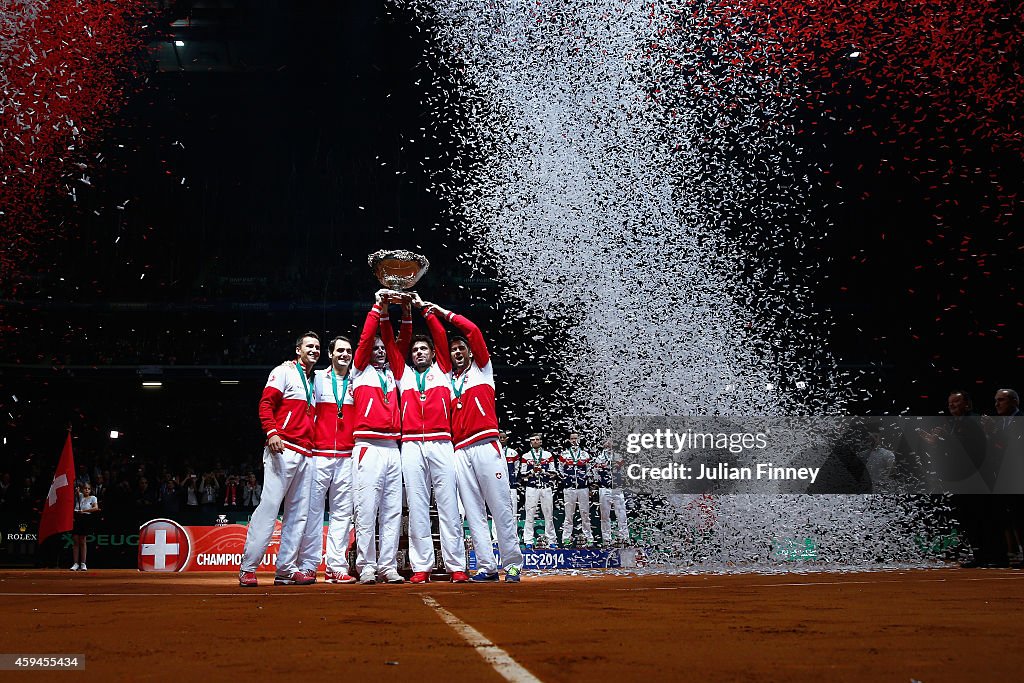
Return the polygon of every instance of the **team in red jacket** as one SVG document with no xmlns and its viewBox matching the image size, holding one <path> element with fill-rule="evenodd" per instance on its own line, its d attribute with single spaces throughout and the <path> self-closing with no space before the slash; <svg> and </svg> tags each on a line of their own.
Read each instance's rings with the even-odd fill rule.
<svg viewBox="0 0 1024 683">
<path fill-rule="evenodd" d="M 276 584 L 313 584 L 322 555 L 323 506 L 327 501 L 331 514 L 327 551 L 327 582 L 354 583 L 344 557 L 354 511 L 360 583 L 403 582 L 397 571 L 397 548 L 401 522 L 403 469 L 410 510 L 410 556 L 415 582 L 427 581 L 434 562 L 429 516 L 431 491 L 438 506 L 443 558 L 454 582 L 467 580 L 458 503 L 461 497 L 477 553 L 479 568 L 472 581 L 497 581 L 499 577 L 487 523 L 488 509 L 492 517 L 507 582 L 519 582 L 523 560 L 516 534 L 507 467 L 499 447 L 493 371 L 487 346 L 478 327 L 466 318 L 416 298 L 431 335 L 413 338 L 408 304 L 397 343 L 387 312 L 388 301 L 409 299 L 391 290 L 379 290 L 366 318 L 355 354 L 344 336 L 331 340 L 331 368 L 313 374 L 320 352 L 318 336 L 309 332 L 296 341 L 296 360 L 281 365 L 272 372 L 260 402 L 259 415 L 267 438 L 263 497 L 250 522 L 239 578 L 241 586 L 257 586 L 255 571 L 269 543 L 279 505 L 285 505 Z M 449 342 L 442 321 L 447 321 L 461 333 Z"/>
<path fill-rule="evenodd" d="M 411 329 L 410 304 L 404 303 L 402 331 L 398 343 L 400 353 L 412 363 L 392 366 L 400 387 L 402 435 L 401 456 L 403 477 L 409 511 L 409 549 L 413 583 L 427 583 L 435 562 L 429 508 L 431 492 L 435 498 L 438 514 L 442 557 L 453 582 L 468 581 L 459 509 L 456 468 L 450 428 L 452 405 L 450 386 L 450 362 L 447 338 L 443 325 L 428 308 L 424 312 L 431 335 L 411 337 L 403 332 Z M 381 333 L 385 340 L 394 337 L 389 321 L 381 324 Z"/>
<path fill-rule="evenodd" d="M 480 329 L 467 318 L 424 301 L 423 306 L 450 323 L 463 335 L 451 338 L 449 347 L 452 364 L 451 391 L 454 407 L 452 411 L 452 429 L 459 491 L 477 555 L 478 570 L 471 580 L 479 582 L 498 581 L 497 563 L 492 550 L 487 520 L 488 509 L 494 521 L 499 550 L 507 583 L 520 581 L 523 558 L 518 542 L 511 502 L 507 466 L 497 440 L 498 431 L 493 370 L 487 347 Z"/>
<path fill-rule="evenodd" d="M 336 337 L 328 344 L 330 367 L 315 372 L 314 393 L 316 404 L 313 443 L 313 474 L 310 495 L 310 508 L 299 557 L 299 568 L 306 576 L 315 578 L 320 563 L 326 559 L 325 581 L 329 583 L 355 583 L 357 579 L 349 575 L 347 551 L 354 520 L 352 451 L 354 401 L 350 370 L 353 353 L 351 341 L 345 337 Z M 325 559 L 323 535 L 323 515 L 326 502 L 329 513 L 329 520 Z"/>
<path fill-rule="evenodd" d="M 379 579 L 391 583 L 401 583 L 405 580 L 397 573 L 397 550 L 401 524 L 402 494 L 401 458 L 397 441 L 401 433 L 398 387 L 391 368 L 405 367 L 392 335 L 377 336 L 382 316 L 386 319 L 385 289 L 375 294 L 375 303 L 367 315 L 353 361 L 352 379 L 354 402 L 353 433 L 354 437 L 356 534 L 357 556 L 361 583 L 373 584 Z M 378 546 L 374 539 L 378 532 L 380 541 Z"/>
<path fill-rule="evenodd" d="M 320 342 L 316 333 L 308 332 L 297 339 L 295 349 L 296 361 L 282 364 L 271 372 L 259 403 L 259 416 L 267 439 L 264 451 L 264 482 L 261 500 L 249 523 L 239 574 L 239 584 L 245 588 L 258 585 L 255 572 L 263 557 L 270 540 L 279 508 L 284 505 L 280 546 L 275 581 L 276 585 L 309 584 L 315 581 L 298 570 L 298 554 L 309 511 L 310 482 L 313 470 L 309 462 L 312 456 L 314 413 L 313 369 L 320 357 Z"/>
</svg>

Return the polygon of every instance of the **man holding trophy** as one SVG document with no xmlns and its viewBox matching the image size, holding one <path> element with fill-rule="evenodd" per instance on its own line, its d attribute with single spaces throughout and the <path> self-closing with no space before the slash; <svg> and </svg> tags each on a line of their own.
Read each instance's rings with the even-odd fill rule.
<svg viewBox="0 0 1024 683">
<path fill-rule="evenodd" d="M 460 583 L 468 580 L 458 499 L 457 480 L 450 422 L 452 407 L 450 387 L 451 368 L 446 331 L 428 307 L 422 309 L 432 336 L 418 335 L 410 337 L 405 334 L 407 316 L 403 314 L 403 331 L 398 340 L 399 352 L 412 363 L 393 367 L 400 389 L 402 426 L 401 460 L 409 515 L 409 549 L 413 583 L 427 583 L 435 563 L 429 508 L 432 492 L 436 501 L 442 557 L 453 582 Z M 400 298 L 405 314 L 409 311 L 410 301 L 423 308 L 418 295 L 392 295 L 392 300 Z M 382 319 L 381 334 L 386 339 L 393 334 L 390 323 Z M 441 356 L 436 353 L 437 347 L 443 350 Z"/>
<path fill-rule="evenodd" d="M 403 583 L 404 579 L 397 573 L 397 552 L 401 526 L 402 496 L 401 461 L 398 444 L 400 429 L 398 387 L 391 369 L 405 365 L 392 338 L 381 338 L 378 334 L 382 310 L 386 311 L 385 295 L 389 294 L 388 290 L 379 290 L 375 296 L 375 303 L 367 315 L 353 360 L 352 380 L 355 422 L 353 426 L 354 448 L 357 563 L 360 569 L 360 584 L 375 584 L 378 578 L 389 583 Z M 375 532 L 379 532 L 379 548 L 375 541 Z"/>
</svg>

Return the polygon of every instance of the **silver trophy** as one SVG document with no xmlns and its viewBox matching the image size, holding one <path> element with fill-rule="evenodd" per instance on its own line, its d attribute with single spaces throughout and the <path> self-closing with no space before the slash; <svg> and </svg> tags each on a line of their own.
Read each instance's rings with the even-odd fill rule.
<svg viewBox="0 0 1024 683">
<path fill-rule="evenodd" d="M 379 282 L 387 289 L 396 290 L 395 295 L 390 298 L 392 302 L 401 303 L 412 299 L 412 293 L 405 291 L 412 288 L 429 268 L 429 262 L 426 257 L 407 250 L 380 250 L 368 255 L 368 263 Z"/>
</svg>

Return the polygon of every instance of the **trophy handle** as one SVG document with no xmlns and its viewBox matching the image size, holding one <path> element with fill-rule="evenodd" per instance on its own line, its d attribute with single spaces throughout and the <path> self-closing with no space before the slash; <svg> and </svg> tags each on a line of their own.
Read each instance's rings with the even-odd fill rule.
<svg viewBox="0 0 1024 683">
<path fill-rule="evenodd" d="M 413 293 L 407 292 L 405 291 L 393 290 L 388 296 L 390 302 L 401 305 L 411 304 L 413 300 Z"/>
</svg>

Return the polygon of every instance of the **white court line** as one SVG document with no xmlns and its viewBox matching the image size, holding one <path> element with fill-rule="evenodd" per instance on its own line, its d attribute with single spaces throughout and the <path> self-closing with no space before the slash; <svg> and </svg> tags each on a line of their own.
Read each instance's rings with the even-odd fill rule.
<svg viewBox="0 0 1024 683">
<path fill-rule="evenodd" d="M 446 623 L 476 649 L 483 659 L 493 667 L 495 671 L 507 680 L 516 683 L 542 683 L 539 679 L 517 662 L 505 651 L 491 642 L 481 633 L 471 626 L 462 621 L 444 608 L 430 595 L 423 594 L 421 597 L 425 604 L 433 608 Z"/>
</svg>

